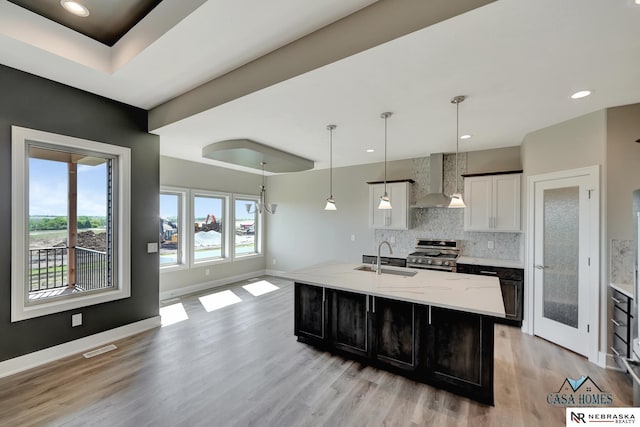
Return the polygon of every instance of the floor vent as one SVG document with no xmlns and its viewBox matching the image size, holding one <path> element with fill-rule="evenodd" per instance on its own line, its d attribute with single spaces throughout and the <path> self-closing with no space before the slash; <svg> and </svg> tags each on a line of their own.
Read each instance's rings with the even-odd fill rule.
<svg viewBox="0 0 640 427">
<path fill-rule="evenodd" d="M 113 344 L 111 344 L 104 347 L 99 348 L 82 354 L 86 358 L 91 358 L 110 351 L 117 349 L 117 347 Z"/>
</svg>

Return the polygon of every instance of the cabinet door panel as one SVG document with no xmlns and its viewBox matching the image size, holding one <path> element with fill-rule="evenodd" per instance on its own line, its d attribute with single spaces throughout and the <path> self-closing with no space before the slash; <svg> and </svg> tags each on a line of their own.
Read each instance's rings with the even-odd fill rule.
<svg viewBox="0 0 640 427">
<path fill-rule="evenodd" d="M 332 309 L 332 338 L 334 346 L 338 349 L 352 353 L 363 355 L 368 354 L 368 317 L 367 312 L 366 295 L 335 290 L 337 291 L 331 291 Z"/>
<path fill-rule="evenodd" d="M 377 208 L 380 198 L 384 193 L 384 184 L 371 184 L 369 187 L 369 227 L 379 229 L 384 228 L 388 228 L 391 220 L 391 214 L 390 210 L 382 210 Z"/>
<path fill-rule="evenodd" d="M 501 279 L 500 282 L 505 311 L 507 318 L 520 319 L 520 300 L 521 296 L 520 289 L 522 285 L 522 282 Z"/>
<path fill-rule="evenodd" d="M 465 178 L 464 182 L 466 205 L 464 216 L 465 222 L 464 226 L 465 230 L 487 230 L 491 228 L 492 205 L 492 180 L 489 175 L 488 177 L 481 177 Z"/>
<path fill-rule="evenodd" d="M 326 337 L 326 329 L 325 327 L 326 317 L 324 288 L 316 286 L 299 283 L 295 283 L 295 326 L 295 333 L 298 337 L 307 338 L 316 341 L 323 341 Z"/>
<path fill-rule="evenodd" d="M 520 231 L 520 174 L 517 175 L 499 175 L 494 177 L 493 191 L 494 203 L 494 221 L 493 228 L 497 231 Z"/>
<path fill-rule="evenodd" d="M 481 316 L 477 315 L 432 307 L 429 335 L 429 346 L 430 352 L 428 360 L 428 369 L 436 375 L 460 382 L 464 382 L 479 386 L 482 382 L 481 374 L 482 362 L 482 331 Z"/>
<path fill-rule="evenodd" d="M 415 349 L 416 339 L 415 305 L 410 303 L 380 298 L 375 298 L 374 306 L 376 322 L 376 350 L 375 348 L 376 357 L 379 361 L 390 364 L 394 366 L 406 369 L 413 369 L 416 365 Z"/>
</svg>

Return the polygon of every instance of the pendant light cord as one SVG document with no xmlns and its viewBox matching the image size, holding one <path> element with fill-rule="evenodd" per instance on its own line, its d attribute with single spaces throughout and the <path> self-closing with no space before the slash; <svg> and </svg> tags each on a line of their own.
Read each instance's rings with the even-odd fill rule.
<svg viewBox="0 0 640 427">
<path fill-rule="evenodd" d="M 385 131 L 385 141 L 384 148 L 385 146 L 384 159 L 384 179 L 385 183 L 384 190 L 386 195 L 387 189 L 387 120 L 388 116 L 385 115 L 384 119 Z"/>
<path fill-rule="evenodd" d="M 456 186 L 455 193 L 459 193 L 459 177 L 458 162 L 459 140 L 459 102 L 456 102 L 456 155 L 455 159 L 456 163 Z"/>
<path fill-rule="evenodd" d="M 332 188 L 332 176 L 333 172 L 332 161 L 332 151 L 333 131 L 334 127 L 331 127 L 331 125 L 329 126 L 330 134 L 330 198 L 333 199 Z"/>
</svg>

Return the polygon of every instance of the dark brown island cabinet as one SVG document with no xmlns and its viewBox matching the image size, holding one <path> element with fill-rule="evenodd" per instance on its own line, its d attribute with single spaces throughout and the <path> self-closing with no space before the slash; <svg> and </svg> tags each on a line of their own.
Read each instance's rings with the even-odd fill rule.
<svg viewBox="0 0 640 427">
<path fill-rule="evenodd" d="M 496 277 L 499 279 L 503 300 L 506 318 L 497 320 L 500 323 L 521 327 L 523 318 L 523 297 L 524 269 L 507 267 L 498 267 L 486 265 L 466 264 L 457 263 L 457 273 L 473 274 Z"/>
<path fill-rule="evenodd" d="M 328 287 L 295 282 L 295 331 L 298 341 L 316 346 L 322 349 L 438 387 L 489 405 L 494 405 L 493 381 L 494 351 L 494 317 L 342 290 L 334 289 Z"/>
</svg>

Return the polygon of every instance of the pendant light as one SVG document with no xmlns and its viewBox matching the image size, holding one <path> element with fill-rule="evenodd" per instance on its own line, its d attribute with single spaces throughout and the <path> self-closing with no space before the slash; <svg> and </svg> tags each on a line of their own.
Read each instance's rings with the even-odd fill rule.
<svg viewBox="0 0 640 427">
<path fill-rule="evenodd" d="M 330 131 L 330 196 L 326 200 L 326 204 L 324 210 L 333 211 L 337 210 L 334 198 L 332 192 L 332 152 L 333 130 L 338 126 L 331 124 L 325 128 Z"/>
<path fill-rule="evenodd" d="M 248 214 L 255 214 L 256 212 L 261 215 L 265 211 L 271 214 L 276 214 L 277 204 L 270 204 L 266 202 L 265 172 L 264 167 L 266 164 L 265 162 L 261 162 L 262 172 L 262 184 L 260 187 L 260 192 L 259 201 L 255 203 L 247 203 L 245 206 Z"/>
<path fill-rule="evenodd" d="M 455 186 L 456 184 L 455 192 L 451 196 L 451 200 L 448 208 L 465 208 L 466 206 L 462 198 L 462 194 L 458 190 L 459 186 L 458 185 L 459 175 L 458 168 L 459 134 L 459 104 L 465 100 L 465 96 L 460 95 L 454 97 L 450 102 L 456 105 L 456 154 L 455 159 L 456 167 Z"/>
<path fill-rule="evenodd" d="M 384 147 L 384 194 L 380 198 L 378 209 L 382 209 L 387 210 L 392 209 L 391 203 L 387 191 L 387 119 L 393 114 L 390 112 L 383 112 L 380 117 L 384 119 L 385 126 Z"/>
</svg>

